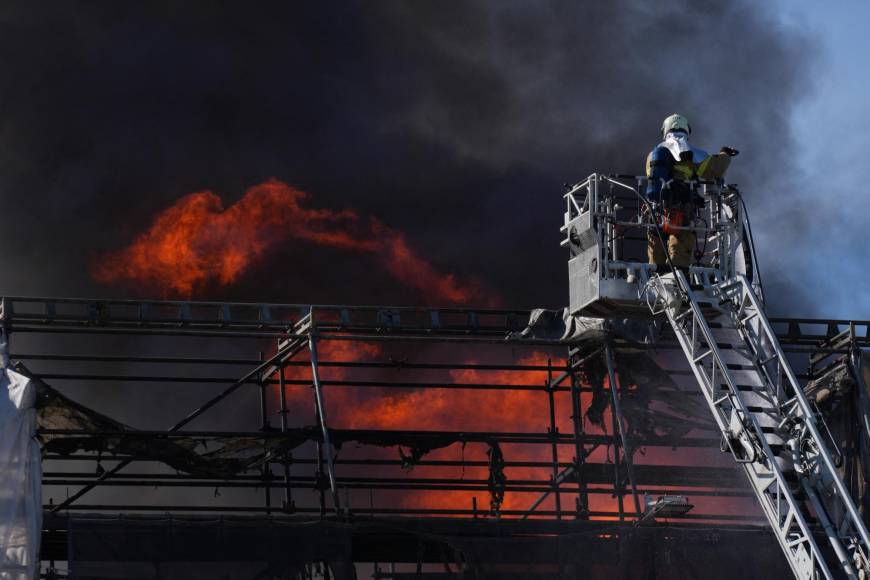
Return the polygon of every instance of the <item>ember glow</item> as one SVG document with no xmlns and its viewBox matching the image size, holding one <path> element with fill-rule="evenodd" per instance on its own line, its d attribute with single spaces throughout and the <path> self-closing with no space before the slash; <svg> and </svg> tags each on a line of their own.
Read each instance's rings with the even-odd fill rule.
<svg viewBox="0 0 870 580">
<path fill-rule="evenodd" d="M 531 385 L 543 387 L 547 372 L 536 370 L 516 371 L 457 369 L 449 371 L 449 379 L 443 382 L 448 388 L 438 389 L 404 390 L 400 392 L 382 393 L 379 397 L 369 400 L 352 414 L 342 417 L 345 427 L 361 429 L 405 429 L 508 432 L 527 431 L 544 432 L 548 426 L 548 398 L 542 391 L 518 390 L 509 391 L 470 389 L 449 386 L 466 384 L 517 385 Z M 518 359 L 515 364 L 522 366 L 547 366 L 547 354 L 536 352 Z M 557 419 L 563 429 L 571 430 L 570 409 L 568 405 L 565 416 Z M 477 361 L 469 360 L 466 364 L 473 364 Z"/>
<path fill-rule="evenodd" d="M 555 377 L 567 362 L 539 350 L 516 357 L 514 369 L 459 368 L 448 370 L 411 370 L 396 368 L 367 369 L 320 364 L 329 425 L 335 429 L 472 433 L 546 433 L 550 427 L 548 395 L 543 388 L 548 376 L 546 368 L 551 361 Z M 457 484 L 484 485 L 491 473 L 487 465 L 489 444 L 478 440 L 464 445 L 458 442 L 432 450 L 404 473 L 410 478 L 454 479 Z M 387 506 L 426 510 L 469 510 L 474 504 L 484 515 L 489 511 L 491 497 L 488 491 L 446 489 L 395 491 L 380 498 Z M 553 474 L 551 445 L 502 442 L 500 448 L 506 461 L 514 464 L 504 466 L 504 475 L 511 486 L 548 485 Z M 383 362 L 394 358 L 385 344 L 336 340 L 320 340 L 318 346 L 321 362 Z M 296 380 L 286 391 L 292 426 L 303 426 L 315 423 L 312 388 L 304 383 L 311 380 L 310 366 L 287 366 L 284 378 Z M 728 465 L 727 457 L 693 448 L 679 450 L 652 447 L 633 457 L 636 463 L 650 465 Z M 747 498 L 695 498 L 691 500 L 706 513 L 737 514 L 752 513 Z M 565 435 L 573 434 L 571 393 L 561 391 L 554 393 L 556 430 Z M 541 491 L 514 490 L 506 492 L 499 509 L 505 511 L 528 510 Z M 397 449 L 372 446 L 350 446 L 339 451 L 342 457 L 397 459 Z M 588 498 L 591 511 L 616 513 L 620 501 L 609 493 L 591 493 Z M 586 461 L 597 464 L 613 464 L 613 447 L 603 446 L 591 451 Z M 412 378 L 433 386 L 424 388 L 361 386 L 370 381 L 402 382 Z M 590 435 L 615 432 L 610 411 L 602 415 L 602 424 L 596 426 L 586 421 L 585 430 Z M 576 483 L 565 483 L 560 508 L 571 511 L 577 496 Z M 562 465 L 577 455 L 573 444 L 558 444 L 558 455 Z M 590 409 L 594 395 L 587 389 L 580 393 L 580 409 Z M 555 498 L 552 494 L 539 505 L 539 511 L 555 510 Z M 477 462 L 461 467 L 430 464 L 443 460 Z M 465 358 L 462 367 L 496 361 L 479 360 L 472 355 Z M 351 475 L 352 467 L 339 466 L 338 477 Z M 424 350 L 411 359 L 421 363 L 428 358 Z M 277 387 L 270 398 L 273 409 L 278 407 Z M 631 496 L 624 499 L 626 511 L 634 511 Z M 498 385 L 538 389 L 498 389 Z M 409 456 L 412 449 L 402 449 L 400 455 Z M 611 388 L 604 378 L 604 390 Z M 606 519 L 614 516 L 595 516 Z"/>
<path fill-rule="evenodd" d="M 471 301 L 485 305 L 492 305 L 494 300 L 479 284 L 459 281 L 453 274 L 440 272 L 409 245 L 403 233 L 387 226 L 375 218 L 364 219 L 352 210 L 337 211 L 305 207 L 308 195 L 278 180 L 271 180 L 250 188 L 238 202 L 226 208 L 218 195 L 208 191 L 188 194 L 159 214 L 150 227 L 125 248 L 101 257 L 92 267 L 92 275 L 100 283 L 133 286 L 159 292 L 166 296 L 189 298 L 214 284 L 225 286 L 234 283 L 253 265 L 261 261 L 270 250 L 282 244 L 297 241 L 344 250 L 356 254 L 368 255 L 401 284 L 417 291 L 426 303 L 456 304 Z"/>
<path fill-rule="evenodd" d="M 454 369 L 443 374 L 443 388 L 419 389 L 328 387 L 324 393 L 330 426 L 338 429 L 450 431 L 461 432 L 546 432 L 549 427 L 549 406 L 547 393 L 542 390 L 508 390 L 465 388 L 461 385 L 518 385 L 543 387 L 547 378 L 546 369 L 501 370 Z M 405 508 L 450 509 L 469 509 L 474 497 L 483 512 L 489 510 L 489 495 L 485 492 L 464 491 L 410 492 L 399 494 L 398 500 Z M 319 354 L 322 360 L 348 362 L 383 360 L 387 355 L 380 344 L 343 341 L 320 341 Z M 310 425 L 314 419 L 312 394 L 308 386 L 287 389 L 287 399 L 293 424 Z M 470 466 L 460 469 L 420 465 L 413 468 L 413 475 L 419 477 L 460 477 L 456 480 L 486 480 L 489 472 L 486 467 Z M 470 443 L 464 446 L 457 443 L 445 448 L 432 450 L 424 459 L 465 459 L 471 461 L 486 461 L 488 445 L 481 443 Z M 502 444 L 505 458 L 511 461 L 547 462 L 551 460 L 550 446 L 538 444 Z M 556 396 L 556 428 L 563 433 L 572 433 L 570 393 L 560 392 Z M 509 481 L 534 480 L 546 482 L 550 472 L 534 467 L 511 466 L 504 469 Z M 341 367 L 320 366 L 320 375 L 325 382 L 363 380 L 358 370 Z M 502 509 L 526 509 L 536 494 L 507 492 Z M 545 352 L 532 352 L 513 361 L 520 367 L 546 367 L 550 358 Z M 304 367 L 289 367 L 284 370 L 286 379 L 310 379 L 310 370 Z M 395 459 L 396 450 L 367 448 L 366 453 Z M 571 446 L 562 446 L 563 460 L 572 456 Z M 588 406 L 591 394 L 583 393 L 583 405 Z M 564 366 L 564 360 L 551 360 L 555 367 Z M 553 509 L 552 498 L 541 509 Z M 479 362 L 469 358 L 464 364 L 473 365 Z M 439 380 L 427 377 L 426 382 L 438 384 Z M 271 402 L 277 406 L 278 395 L 276 391 Z"/>
</svg>

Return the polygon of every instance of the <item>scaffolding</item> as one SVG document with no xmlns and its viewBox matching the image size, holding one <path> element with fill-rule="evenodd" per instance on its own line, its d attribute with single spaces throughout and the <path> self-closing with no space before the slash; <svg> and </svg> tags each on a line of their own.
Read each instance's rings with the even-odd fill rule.
<svg viewBox="0 0 870 580">
<path fill-rule="evenodd" d="M 637 437 L 621 415 L 633 404 L 630 391 L 645 389 L 617 378 L 623 349 L 653 349 L 665 359 L 679 348 L 671 339 L 646 347 L 617 340 L 594 350 L 565 342 L 516 338 L 531 314 L 523 310 L 400 308 L 162 301 L 50 299 L 9 297 L 0 299 L 3 325 L 11 338 L 11 358 L 39 380 L 106 413 L 105 408 L 125 408 L 133 430 L 40 429 L 40 436 L 48 441 L 42 468 L 46 516 L 42 554 L 45 562 L 67 561 L 74 529 L 101 529 L 109 524 L 95 514 L 111 514 L 113 526 L 123 521 L 128 530 L 156 520 L 174 529 L 219 515 L 222 522 L 277 522 L 351 526 L 352 561 L 381 562 L 372 573 L 381 577 L 402 577 L 389 563 L 443 562 L 444 553 L 427 545 L 435 529 L 463 535 L 551 538 L 586 533 L 584 553 L 591 554 L 595 542 L 615 541 L 617 554 L 639 538 L 658 533 L 681 539 L 701 531 L 738 542 L 758 532 L 762 519 L 739 475 L 727 462 L 716 462 L 720 442 L 711 431 Z M 243 440 L 247 454 L 259 446 L 265 451 L 251 469 L 218 475 L 178 471 L 138 442 L 172 441 L 196 441 L 205 451 Z M 781 344 L 794 360 L 808 360 L 820 341 L 852 327 L 858 347 L 868 344 L 868 321 L 771 318 Z M 669 494 L 689 496 L 695 508 L 654 524 L 636 525 L 645 513 L 645 498 Z M 518 396 L 529 415 L 476 429 L 486 405 L 496 406 Z M 599 404 L 590 375 L 604 375 L 607 413 L 599 425 L 589 422 L 590 405 Z M 664 369 L 695 398 L 689 369 L 676 366 Z M 405 422 L 362 414 L 389 411 L 396 400 L 404 403 Z M 413 428 L 435 412 L 454 418 L 440 429 Z M 99 449 L 77 441 L 125 441 Z M 385 521 L 399 540 L 383 543 Z M 561 570 L 570 565 L 554 555 Z"/>
</svg>

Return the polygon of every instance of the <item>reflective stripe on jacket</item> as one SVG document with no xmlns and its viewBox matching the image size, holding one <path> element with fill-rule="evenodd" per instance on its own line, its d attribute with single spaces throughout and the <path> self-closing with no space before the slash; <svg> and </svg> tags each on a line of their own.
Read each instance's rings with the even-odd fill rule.
<svg viewBox="0 0 870 580">
<path fill-rule="evenodd" d="M 706 165 L 711 158 L 708 153 L 700 149 L 692 148 L 692 160 L 676 160 L 671 152 L 667 148 L 660 144 L 648 154 L 646 162 L 646 174 L 648 181 L 646 196 L 652 201 L 661 202 L 661 191 L 664 184 L 671 179 L 676 179 L 688 184 L 700 173 L 704 172 Z"/>
</svg>

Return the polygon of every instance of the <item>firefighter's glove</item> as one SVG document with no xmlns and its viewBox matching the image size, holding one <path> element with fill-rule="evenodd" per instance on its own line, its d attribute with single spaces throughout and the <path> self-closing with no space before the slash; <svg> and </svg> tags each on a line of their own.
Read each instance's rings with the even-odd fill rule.
<svg viewBox="0 0 870 580">
<path fill-rule="evenodd" d="M 739 151 L 738 150 L 731 147 L 729 147 L 725 146 L 720 149 L 720 154 L 722 154 L 726 155 L 730 157 L 734 157 L 738 155 Z"/>
</svg>

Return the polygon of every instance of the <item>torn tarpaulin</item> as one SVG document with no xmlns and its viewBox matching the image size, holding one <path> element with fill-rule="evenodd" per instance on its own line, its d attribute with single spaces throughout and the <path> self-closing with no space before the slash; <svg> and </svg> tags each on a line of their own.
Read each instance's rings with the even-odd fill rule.
<svg viewBox="0 0 870 580">
<path fill-rule="evenodd" d="M 234 438 L 168 437 L 161 435 L 141 435 L 137 430 L 70 399 L 48 385 L 19 363 L 15 368 L 33 381 L 36 392 L 37 426 L 44 451 L 66 455 L 79 451 L 123 455 L 160 461 L 180 472 L 216 477 L 226 477 L 258 467 L 266 460 L 279 460 L 283 454 L 311 438 L 309 431 L 317 431 L 314 427 L 304 428 L 280 440 L 256 438 Z M 50 430 L 73 430 L 82 432 L 74 434 L 52 434 Z"/>
<path fill-rule="evenodd" d="M 620 338 L 633 342 L 647 342 L 650 335 L 649 322 L 641 319 L 606 319 L 571 315 L 566 307 L 562 309 L 532 309 L 527 327 L 521 331 L 510 333 L 506 340 L 530 340 L 555 341 L 577 345 L 587 344 L 591 346 L 603 344 L 607 339 Z"/>
<path fill-rule="evenodd" d="M 617 350 L 615 355 L 618 379 L 623 387 L 621 401 L 622 410 L 633 433 L 648 439 L 663 438 L 680 439 L 695 429 L 717 431 L 706 403 L 695 385 L 681 386 L 645 351 L 627 350 Z"/>
<path fill-rule="evenodd" d="M 16 366 L 21 374 L 31 379 L 36 394 L 37 424 L 40 430 L 39 436 L 45 451 L 65 455 L 80 451 L 145 458 L 161 462 L 182 473 L 213 477 L 227 477 L 260 468 L 267 461 L 286 461 L 293 450 L 307 441 L 323 441 L 322 431 L 317 425 L 292 428 L 280 434 L 274 433 L 260 437 L 185 437 L 183 433 L 176 433 L 171 436 L 139 433 L 136 429 L 113 419 L 70 399 L 48 385 L 20 364 Z M 397 448 L 404 468 L 412 467 L 431 451 L 465 441 L 460 434 L 340 430 L 330 429 L 330 440 L 337 449 L 348 443 Z M 51 430 L 73 430 L 81 433 L 54 434 Z"/>
<path fill-rule="evenodd" d="M 80 451 L 145 458 L 161 462 L 182 473 L 213 477 L 228 477 L 259 468 L 268 461 L 284 461 L 295 448 L 308 441 L 323 441 L 322 430 L 316 426 L 304 426 L 261 437 L 185 437 L 181 432 L 169 437 L 164 435 L 142 434 L 135 429 L 88 408 L 68 398 L 35 377 L 40 437 L 45 451 L 65 455 Z M 403 466 L 411 467 L 432 450 L 445 447 L 462 440 L 461 435 L 439 434 L 418 434 L 398 432 L 365 432 L 330 429 L 330 440 L 337 449 L 348 442 L 383 447 L 398 447 Z M 77 430 L 82 434 L 53 434 L 49 430 Z"/>
<path fill-rule="evenodd" d="M 490 495 L 491 514 L 497 515 L 504 500 L 507 484 L 507 477 L 504 472 L 505 462 L 501 448 L 497 442 L 490 442 L 487 454 L 489 461 L 489 476 L 487 482 Z"/>
<path fill-rule="evenodd" d="M 716 427 L 712 422 L 705 404 L 694 388 L 681 388 L 647 351 L 628 348 L 614 348 L 615 373 L 620 384 L 621 409 L 626 421 L 630 437 L 646 440 L 677 440 L 685 436 L 695 429 L 712 430 Z M 605 412 L 611 403 L 611 392 L 605 386 L 608 371 L 602 350 L 600 354 L 589 356 L 581 367 L 581 380 L 591 387 L 593 395 L 585 416 L 594 424 L 603 429 Z"/>
<path fill-rule="evenodd" d="M 323 442 L 323 431 L 317 426 L 290 428 L 283 432 L 266 434 L 262 437 L 185 437 L 182 431 L 171 435 L 144 433 L 84 406 L 61 394 L 19 365 L 22 374 L 30 378 L 36 392 L 39 434 L 45 451 L 65 455 L 79 451 L 144 458 L 161 462 L 181 473 L 205 477 L 226 478 L 260 468 L 269 462 L 292 461 L 291 452 L 307 441 Z M 349 443 L 382 447 L 397 447 L 404 468 L 410 469 L 431 451 L 467 441 L 463 433 L 445 433 L 366 431 L 329 429 L 330 439 L 336 450 Z M 490 473 L 488 480 L 492 509 L 495 514 L 503 502 L 507 481 L 504 471 L 504 458 L 497 441 L 487 441 Z M 77 432 L 58 434 L 50 430 L 64 430 Z"/>
<path fill-rule="evenodd" d="M 422 458 L 432 451 L 449 446 L 455 443 L 466 443 L 461 437 L 455 435 L 438 433 L 428 434 L 394 432 L 359 432 L 339 430 L 330 430 L 330 438 L 334 446 L 339 450 L 343 444 L 350 442 L 381 447 L 397 447 L 402 463 L 403 468 L 410 469 L 419 463 Z"/>
<path fill-rule="evenodd" d="M 37 577 L 39 573 L 39 549 L 42 519 L 41 462 L 39 445 L 34 436 L 36 424 L 34 407 L 35 393 L 33 384 L 27 377 L 2 366 L 0 370 L 0 577 L 4 580 L 24 580 Z"/>
<path fill-rule="evenodd" d="M 604 428 L 604 412 L 610 404 L 610 395 L 604 388 L 604 382 L 607 375 L 607 368 L 604 359 L 604 352 L 602 349 L 598 354 L 588 356 L 581 366 L 580 375 L 581 382 L 589 385 L 592 390 L 592 399 L 586 411 L 585 415 L 593 425 Z"/>
<path fill-rule="evenodd" d="M 596 341 L 601 341 L 610 336 L 611 332 L 604 319 L 574 316 L 570 315 L 567 308 L 559 310 L 547 309 L 532 309 L 527 327 L 521 331 L 511 333 L 506 339 L 511 340 L 581 341 L 585 340 Z"/>
</svg>

